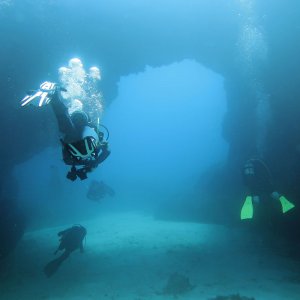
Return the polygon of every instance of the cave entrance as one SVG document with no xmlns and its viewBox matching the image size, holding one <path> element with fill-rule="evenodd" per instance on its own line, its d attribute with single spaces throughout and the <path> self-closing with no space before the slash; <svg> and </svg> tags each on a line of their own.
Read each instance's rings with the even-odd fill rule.
<svg viewBox="0 0 300 300">
<path fill-rule="evenodd" d="M 193 185 L 201 173 L 206 169 L 225 160 L 228 146 L 222 137 L 222 124 L 226 110 L 226 97 L 223 77 L 193 60 L 185 60 L 160 67 L 146 67 L 144 72 L 121 77 L 118 86 L 118 96 L 104 114 L 104 122 L 110 130 L 112 155 L 102 166 L 101 174 L 114 185 L 118 184 L 140 186 L 151 184 L 154 187 L 172 188 Z"/>
</svg>

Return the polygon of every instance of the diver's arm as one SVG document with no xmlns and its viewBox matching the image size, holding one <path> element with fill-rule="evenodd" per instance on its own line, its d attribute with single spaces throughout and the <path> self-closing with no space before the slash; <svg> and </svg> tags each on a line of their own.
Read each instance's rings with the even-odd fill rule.
<svg viewBox="0 0 300 300">
<path fill-rule="evenodd" d="M 106 142 L 102 142 L 100 146 L 100 150 L 101 152 L 95 161 L 89 162 L 89 163 L 85 168 L 87 172 L 90 172 L 106 159 L 110 154 L 111 152 L 108 148 L 108 143 Z"/>
<path fill-rule="evenodd" d="M 100 149 L 102 150 L 99 156 L 98 155 L 97 163 L 99 164 L 103 162 L 110 154 L 111 152 L 108 147 L 108 143 L 106 142 L 102 142 L 104 143 L 101 143 Z"/>
<path fill-rule="evenodd" d="M 78 161 L 75 160 L 67 149 L 66 145 L 61 139 L 62 145 L 62 152 L 63 160 L 66 165 L 70 165 L 73 166 L 78 164 Z"/>
<path fill-rule="evenodd" d="M 64 104 L 61 93 L 61 89 L 56 89 L 53 95 L 52 96 L 50 104 L 51 105 L 57 120 L 58 126 L 60 132 L 67 135 L 71 135 L 74 132 L 75 128 L 69 115 L 67 106 Z"/>
</svg>

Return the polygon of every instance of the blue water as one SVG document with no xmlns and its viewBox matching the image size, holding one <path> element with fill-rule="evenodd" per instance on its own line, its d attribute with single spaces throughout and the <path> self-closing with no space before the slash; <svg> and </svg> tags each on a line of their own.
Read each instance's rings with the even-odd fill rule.
<svg viewBox="0 0 300 300">
<path fill-rule="evenodd" d="M 288 186 L 291 194 L 297 189 L 289 183 L 298 181 L 294 169 L 296 158 L 283 150 L 284 156 L 278 151 L 288 144 L 291 153 L 299 141 L 276 143 L 277 138 L 288 136 L 273 118 L 283 112 L 286 131 L 297 133 L 297 113 L 300 109 L 295 96 L 299 79 L 297 50 L 299 46 L 299 4 L 295 2 L 246 0 L 143 0 L 80 1 L 76 0 L 0 0 L 0 63 L 2 115 L 0 120 L 1 154 L 0 199 L 16 199 L 17 206 L 26 216 L 25 233 L 0 268 L 0 299 L 174 299 L 192 299 L 257 300 L 298 299 L 299 289 L 298 268 L 291 259 L 295 245 L 288 247 L 285 240 L 269 235 L 268 228 L 279 230 L 287 224 L 271 227 L 267 218 L 259 221 L 248 232 L 238 218 L 245 191 L 240 178 L 241 161 L 252 153 L 262 157 L 268 152 L 270 161 L 277 162 L 276 157 L 290 157 L 292 161 L 274 164 L 278 171 L 284 164 L 291 175 L 280 181 L 280 188 Z M 69 167 L 63 163 L 56 120 L 50 106 L 40 108 L 20 107 L 20 101 L 28 90 L 35 89 L 45 80 L 66 84 L 58 70 L 75 57 L 81 60 L 86 74 L 91 66 L 99 68 L 102 77 L 92 87 L 95 98 L 75 95 L 72 99 L 86 102 L 90 113 L 108 128 L 111 155 L 83 181 L 70 182 L 66 177 Z M 75 252 L 54 278 L 48 281 L 41 270 L 57 246 L 57 232 L 77 223 L 84 224 L 88 231 L 84 257 Z M 88 191 L 94 181 L 103 181 L 114 190 L 114 196 L 106 196 L 97 202 L 87 198 Z M 15 223 L 1 229 L 8 238 Z M 178 275 L 182 281 L 168 286 L 168 281 Z M 273 156 L 272 141 L 276 144 Z M 280 99 L 287 99 L 286 106 Z"/>
</svg>

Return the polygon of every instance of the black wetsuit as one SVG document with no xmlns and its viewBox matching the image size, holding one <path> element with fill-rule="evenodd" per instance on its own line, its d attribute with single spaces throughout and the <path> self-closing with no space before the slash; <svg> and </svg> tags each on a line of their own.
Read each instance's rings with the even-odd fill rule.
<svg viewBox="0 0 300 300">
<path fill-rule="evenodd" d="M 44 271 L 47 277 L 49 277 L 53 275 L 58 269 L 64 260 L 66 260 L 72 252 L 78 249 L 82 252 L 83 252 L 83 241 L 87 233 L 86 229 L 83 226 L 79 225 L 74 225 L 74 226 L 58 233 L 58 235 L 60 238 L 60 244 L 54 254 L 57 254 L 58 251 L 64 251 L 61 255 L 61 256 L 54 260 L 50 262 L 45 266 Z"/>
<path fill-rule="evenodd" d="M 74 124 L 68 112 L 68 108 L 64 104 L 61 98 L 60 90 L 56 90 L 50 102 L 56 117 L 58 124 L 59 131 L 65 136 L 61 141 L 63 146 L 62 152 L 64 161 L 67 165 L 71 165 L 72 167 L 71 171 L 68 173 L 67 178 L 74 180 L 78 177 L 81 179 L 87 179 L 86 173 L 90 172 L 106 159 L 110 155 L 110 151 L 108 148 L 108 143 L 103 141 L 103 133 L 98 131 L 94 125 L 88 124 L 83 127 L 79 127 Z M 93 135 L 97 135 L 99 142 L 95 148 L 92 159 L 81 159 L 78 157 L 74 156 L 70 150 L 69 145 L 71 143 L 80 149 L 84 147 L 84 139 L 89 137 L 84 136 L 84 130 L 88 128 L 93 131 Z M 78 170 L 74 166 L 83 166 L 83 168 Z"/>
<path fill-rule="evenodd" d="M 250 159 L 244 164 L 243 175 L 244 182 L 248 189 L 251 196 L 270 195 L 274 190 L 274 188 L 272 180 L 271 175 L 267 166 L 262 160 L 258 159 Z"/>
<path fill-rule="evenodd" d="M 83 226 L 79 225 L 74 225 L 74 226 L 58 233 L 58 235 L 60 238 L 60 244 L 56 251 L 55 250 L 55 254 L 59 251 L 65 250 L 64 254 L 67 258 L 70 254 L 70 253 L 79 248 L 82 253 L 83 251 L 83 240 L 86 235 L 87 231 L 86 230 Z"/>
</svg>

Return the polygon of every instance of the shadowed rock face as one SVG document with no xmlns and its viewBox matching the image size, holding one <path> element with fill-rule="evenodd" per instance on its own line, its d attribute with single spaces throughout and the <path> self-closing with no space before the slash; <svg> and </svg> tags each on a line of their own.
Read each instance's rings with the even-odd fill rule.
<svg viewBox="0 0 300 300">
<path fill-rule="evenodd" d="M 73 1 L 71 6 L 54 1 L 16 1 L 14 8 L 6 8 L 4 13 L 0 12 L 0 22 L 5 24 L 8 30 L 0 32 L 1 44 L 0 56 L 1 70 L 1 111 L 5 111 L 5 115 L 0 118 L 0 134 L 6 145 L 0 149 L 1 161 L 6 162 L 0 173 L 0 179 L 15 165 L 56 141 L 57 128 L 53 121 L 52 111 L 46 110 L 38 114 L 29 109 L 25 111 L 18 108 L 18 102 L 26 90 L 35 86 L 44 79 L 57 80 L 57 68 L 68 60 L 72 54 L 76 54 L 86 59 L 87 64 L 98 63 L 102 68 L 103 78 L 102 87 L 108 105 L 117 94 L 117 83 L 120 77 L 144 70 L 145 65 L 158 66 L 164 65 L 187 58 L 193 59 L 221 74 L 225 79 L 225 84 L 228 100 L 228 112 L 224 121 L 224 136 L 230 145 L 229 161 L 230 179 L 227 171 L 226 184 L 217 176 L 212 181 L 217 180 L 219 185 L 226 185 L 223 197 L 219 197 L 218 202 L 223 200 L 240 189 L 237 185 L 241 164 L 249 154 L 255 152 L 255 142 L 257 137 L 255 94 L 237 61 L 237 44 L 242 24 L 239 14 L 241 8 L 236 1 L 205 0 L 191 2 L 179 1 L 175 7 L 170 0 L 164 9 L 158 1 L 144 1 L 139 4 L 135 1 L 125 3 L 116 0 L 104 5 L 98 4 L 87 6 L 84 10 L 80 9 L 81 1 Z M 298 5 L 294 0 L 289 6 L 279 0 L 256 3 L 256 18 L 263 28 L 268 45 L 268 60 L 260 70 L 259 76 L 265 92 L 269 95 L 272 117 L 267 129 L 266 158 L 271 165 L 276 179 L 284 190 L 288 190 L 294 199 L 300 196 L 300 190 L 297 179 L 300 167 L 299 153 L 295 150 L 299 144 L 300 124 L 299 119 L 300 111 L 298 86 L 299 82 L 299 40 L 294 38 L 298 33 L 299 10 L 292 8 Z"/>
<path fill-rule="evenodd" d="M 0 204 L 0 242 L 1 240 L 0 247 L 0 261 L 8 256 L 12 252 L 23 235 L 25 228 L 25 218 L 23 214 L 17 207 L 15 202 L 11 199 L 1 199 Z"/>
</svg>

